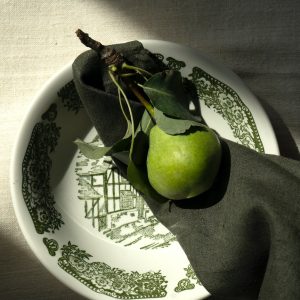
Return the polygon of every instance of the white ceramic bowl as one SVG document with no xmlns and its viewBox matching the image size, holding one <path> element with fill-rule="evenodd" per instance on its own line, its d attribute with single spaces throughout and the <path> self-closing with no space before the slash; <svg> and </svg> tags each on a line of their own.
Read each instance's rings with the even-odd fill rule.
<svg viewBox="0 0 300 300">
<path fill-rule="evenodd" d="M 12 198 L 17 218 L 26 240 L 37 257 L 50 272 L 69 287 L 90 299 L 142 299 L 149 298 L 180 299 L 203 299 L 209 294 L 196 277 L 183 251 L 173 235 L 156 220 L 138 193 L 121 177 L 108 158 L 92 161 L 85 158 L 78 152 L 72 141 L 79 137 L 97 143 L 101 143 L 78 98 L 72 80 L 71 64 L 68 64 L 45 84 L 34 99 L 20 127 L 13 153 L 10 177 Z M 236 75 L 224 67 L 212 62 L 196 51 L 180 45 L 161 41 L 142 41 L 145 47 L 157 54 L 172 68 L 180 69 L 183 75 L 192 80 L 198 89 L 202 114 L 209 126 L 215 129 L 224 137 L 242 144 L 257 151 L 275 154 L 279 153 L 276 139 L 270 123 L 259 102 Z"/>
</svg>

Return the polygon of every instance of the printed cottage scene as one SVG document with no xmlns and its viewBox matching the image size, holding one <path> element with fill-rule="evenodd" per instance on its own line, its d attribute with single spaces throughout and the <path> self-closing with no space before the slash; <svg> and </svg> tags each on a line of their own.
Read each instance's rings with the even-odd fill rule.
<svg viewBox="0 0 300 300">
<path fill-rule="evenodd" d="M 120 173 L 120 172 L 113 164 L 111 158 L 107 157 L 97 160 L 91 160 L 79 153 L 76 164 L 76 172 L 79 186 L 78 199 L 83 202 L 84 216 L 91 221 L 91 226 L 101 232 L 105 237 L 127 246 L 135 245 L 142 249 L 155 249 L 169 246 L 176 238 L 158 222 L 141 196 Z"/>
</svg>

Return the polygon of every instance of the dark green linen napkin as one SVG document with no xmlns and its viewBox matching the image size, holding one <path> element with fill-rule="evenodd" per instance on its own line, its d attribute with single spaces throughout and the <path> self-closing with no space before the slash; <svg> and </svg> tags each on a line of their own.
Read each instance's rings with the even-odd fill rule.
<svg viewBox="0 0 300 300">
<path fill-rule="evenodd" d="M 212 188 L 204 194 L 192 199 L 161 204 L 146 196 L 145 200 L 159 221 L 163 224 L 175 235 L 190 261 L 199 279 L 211 294 L 213 299 L 300 299 L 300 162 L 278 156 L 262 154 L 222 138 L 223 157 L 220 171 Z M 126 125 L 119 107 L 116 91 L 96 53 L 92 51 L 87 51 L 79 56 L 73 63 L 73 71 L 76 88 L 89 116 L 104 143 L 109 146 L 124 134 Z M 117 51 L 121 51 L 128 60 L 135 65 L 153 71 L 158 71 L 165 67 L 137 41 L 113 46 Z M 131 103 L 137 120 L 141 117 L 143 109 L 139 103 L 132 101 Z"/>
</svg>

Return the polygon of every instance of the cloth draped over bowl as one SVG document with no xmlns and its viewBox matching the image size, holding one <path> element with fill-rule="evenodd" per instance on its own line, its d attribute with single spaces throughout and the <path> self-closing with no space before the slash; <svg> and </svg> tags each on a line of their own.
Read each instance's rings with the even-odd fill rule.
<svg viewBox="0 0 300 300">
<path fill-rule="evenodd" d="M 174 234 L 185 252 L 200 281 L 211 294 L 213 299 L 300 299 L 300 162 L 279 156 L 258 153 L 241 145 L 221 138 L 223 153 L 221 167 L 215 182 L 210 190 L 201 195 L 189 200 L 174 201 L 170 207 L 169 203 L 160 203 L 148 197 L 145 200 L 157 219 Z M 126 130 L 126 123 L 119 106 L 117 91 L 100 59 L 94 51 L 90 50 L 78 55 L 73 64 L 73 73 L 76 89 L 86 110 L 102 141 L 109 146 L 122 137 Z M 165 66 L 139 42 L 135 41 L 111 46 L 122 53 L 125 58 L 134 65 L 153 72 L 161 71 Z M 140 119 L 144 109 L 139 102 L 131 100 L 131 106 L 136 120 Z"/>
</svg>

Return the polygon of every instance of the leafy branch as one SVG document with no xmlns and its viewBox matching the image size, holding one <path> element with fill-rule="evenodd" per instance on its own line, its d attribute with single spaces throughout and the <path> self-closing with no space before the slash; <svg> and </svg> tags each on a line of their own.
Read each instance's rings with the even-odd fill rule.
<svg viewBox="0 0 300 300">
<path fill-rule="evenodd" d="M 102 44 L 89 37 L 90 36 L 79 29 L 75 32 L 83 44 L 97 52 L 99 57 L 108 68 L 108 72 L 112 81 L 117 88 L 120 108 L 127 123 L 127 128 L 125 136 L 111 147 L 98 147 L 80 140 L 75 141 L 82 153 L 87 157 L 93 159 L 98 159 L 106 155 L 118 157 L 127 152 L 129 153 L 129 160 L 123 160 L 128 162 L 127 175 L 129 180 L 138 191 L 151 196 L 163 201 L 167 200 L 156 192 L 149 183 L 145 166 L 148 149 L 148 140 L 151 129 L 155 124 L 168 134 L 175 135 L 184 133 L 192 127 L 199 126 L 203 126 L 200 118 L 193 115 L 186 107 L 186 92 L 180 71 L 166 70 L 158 73 L 152 74 L 146 70 L 129 64 L 124 56 L 113 49 Z M 145 108 L 145 112 L 138 126 L 135 126 L 133 114 L 127 94 L 122 87 L 125 86 Z M 124 103 L 129 113 L 129 118 L 126 113 Z"/>
</svg>

